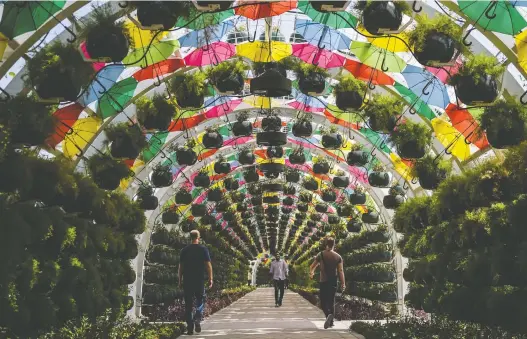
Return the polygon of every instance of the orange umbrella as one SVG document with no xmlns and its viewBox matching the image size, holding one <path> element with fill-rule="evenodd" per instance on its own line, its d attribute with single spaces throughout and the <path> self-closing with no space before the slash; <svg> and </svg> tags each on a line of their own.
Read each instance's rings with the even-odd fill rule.
<svg viewBox="0 0 527 339">
<path fill-rule="evenodd" d="M 55 130 L 53 134 L 45 141 L 51 148 L 55 148 L 59 143 L 63 141 L 66 135 L 72 130 L 72 126 L 74 125 L 84 108 L 80 103 L 76 103 L 63 107 L 59 109 L 52 114 L 55 119 Z"/>
<path fill-rule="evenodd" d="M 381 71 L 354 60 L 346 59 L 343 67 L 357 78 L 362 80 L 369 81 L 371 78 L 371 83 L 375 85 L 392 85 L 395 83 L 394 79 L 389 76 Z"/>
<path fill-rule="evenodd" d="M 164 75 L 169 74 L 174 72 L 180 68 L 185 66 L 185 60 L 178 58 L 170 58 L 154 64 L 150 65 L 147 67 L 136 72 L 133 76 L 138 82 L 155 78 Z"/>
<path fill-rule="evenodd" d="M 453 127 L 461 133 L 465 137 L 467 141 L 473 144 L 480 149 L 483 149 L 489 147 L 489 143 L 485 134 L 478 134 L 479 127 L 478 123 L 470 113 L 469 111 L 451 103 L 447 107 L 445 111 L 450 119 Z"/>
<path fill-rule="evenodd" d="M 254 1 L 241 1 L 237 3 L 239 7 L 235 8 L 235 14 L 246 17 L 253 20 L 280 15 L 290 10 L 297 8 L 297 0 L 291 0 L 287 1 L 275 1 L 271 2 L 261 3 Z"/>
</svg>

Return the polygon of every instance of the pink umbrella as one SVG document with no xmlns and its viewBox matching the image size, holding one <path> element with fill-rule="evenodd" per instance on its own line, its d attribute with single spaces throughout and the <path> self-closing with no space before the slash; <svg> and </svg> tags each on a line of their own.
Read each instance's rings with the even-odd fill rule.
<svg viewBox="0 0 527 339">
<path fill-rule="evenodd" d="M 238 99 L 236 100 L 232 100 L 219 105 L 213 107 L 207 111 L 205 112 L 205 116 L 207 119 L 216 118 L 220 117 L 230 113 L 242 102 L 242 99 Z"/>
<path fill-rule="evenodd" d="M 317 46 L 312 45 L 308 43 L 302 43 L 298 44 L 293 44 L 292 47 L 293 51 L 293 55 L 308 63 L 317 65 L 319 67 L 329 69 L 329 68 L 342 67 L 345 61 L 345 57 L 327 50 L 318 48 Z"/>
<path fill-rule="evenodd" d="M 105 66 L 105 63 L 103 62 L 94 62 L 96 63 L 92 63 L 92 67 L 93 67 L 95 71 L 99 71 L 101 69 Z M 90 56 L 87 50 L 85 41 L 80 44 L 80 47 L 83 53 L 86 58 L 90 58 Z"/>
<path fill-rule="evenodd" d="M 228 59 L 233 56 L 236 52 L 235 46 L 231 44 L 219 41 L 221 42 L 215 42 L 195 50 L 184 58 L 185 62 L 187 66 L 195 66 L 216 65 Z"/>
<path fill-rule="evenodd" d="M 448 66 L 440 68 L 430 67 L 426 67 L 426 69 L 437 77 L 441 82 L 445 84 L 448 82 L 448 78 L 451 76 L 455 75 L 458 71 L 459 67 L 463 64 L 462 63 L 459 59 L 457 59 L 454 66 Z"/>
<path fill-rule="evenodd" d="M 314 113 L 318 112 L 319 113 L 323 112 L 325 109 L 325 107 L 314 107 L 298 101 L 294 101 L 287 104 L 287 105 L 294 108 L 298 110 L 302 110 L 307 112 Z"/>
</svg>

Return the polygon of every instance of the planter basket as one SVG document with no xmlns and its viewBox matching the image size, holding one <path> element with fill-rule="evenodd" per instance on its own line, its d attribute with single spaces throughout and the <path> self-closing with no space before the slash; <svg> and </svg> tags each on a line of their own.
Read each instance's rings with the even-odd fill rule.
<svg viewBox="0 0 527 339">
<path fill-rule="evenodd" d="M 185 205 L 191 204 L 193 199 L 191 193 L 187 191 L 181 190 L 182 191 L 178 191 L 175 196 L 175 200 L 176 204 Z"/>
<path fill-rule="evenodd" d="M 295 215 L 295 219 L 302 220 L 303 220 L 307 218 L 307 215 L 304 213 L 296 213 Z"/>
<path fill-rule="evenodd" d="M 282 203 L 287 206 L 292 206 L 294 203 L 294 199 L 290 197 L 287 197 L 283 199 Z"/>
<path fill-rule="evenodd" d="M 282 158 L 284 154 L 283 148 L 280 146 L 269 146 L 266 151 L 267 156 L 270 158 Z"/>
<path fill-rule="evenodd" d="M 89 32 L 86 38 L 86 50 L 92 59 L 108 58 L 113 62 L 120 62 L 126 57 L 129 51 L 129 42 L 122 28 L 111 25 L 100 24 Z"/>
<path fill-rule="evenodd" d="M 312 135 L 313 129 L 311 122 L 307 121 L 299 121 L 295 123 L 294 123 L 292 127 L 292 132 L 295 137 L 309 137 Z"/>
<path fill-rule="evenodd" d="M 292 209 L 291 208 L 283 207 L 282 206 L 281 211 L 282 213 L 287 215 L 292 213 Z M 285 221 L 286 220 L 289 220 L 289 216 L 284 216 L 284 215 L 281 217 L 286 217 Z"/>
<path fill-rule="evenodd" d="M 343 11 L 348 2 L 349 1 L 343 0 L 345 1 L 325 1 L 327 0 L 321 1 L 316 0 L 314 1 L 309 1 L 310 5 L 317 11 L 322 12 L 332 12 Z"/>
<path fill-rule="evenodd" d="M 262 197 L 260 194 L 259 196 L 255 196 L 251 197 L 251 204 L 254 206 L 258 206 L 262 205 Z"/>
<path fill-rule="evenodd" d="M 231 169 L 231 166 L 229 162 L 216 162 L 214 165 L 214 170 L 216 174 L 226 174 L 230 173 Z"/>
<path fill-rule="evenodd" d="M 216 80 L 214 80 L 214 84 L 217 89 L 220 93 L 231 94 L 237 94 L 241 93 L 244 87 L 244 79 L 242 75 L 238 74 L 227 74 L 227 76 L 221 78 Z"/>
<path fill-rule="evenodd" d="M 191 207 L 191 212 L 194 217 L 201 217 L 207 214 L 207 206 L 203 204 L 193 204 Z"/>
<path fill-rule="evenodd" d="M 259 169 L 265 174 L 272 173 L 277 175 L 283 172 L 284 172 L 285 166 L 284 164 L 278 163 L 260 163 L 259 165 Z"/>
<path fill-rule="evenodd" d="M 390 1 L 375 1 L 368 6 L 364 11 L 362 16 L 363 26 L 370 34 L 374 35 L 383 34 L 383 31 L 394 31 L 398 30 L 402 22 L 403 17 L 401 11 Z"/>
<path fill-rule="evenodd" d="M 218 149 L 222 147 L 223 145 L 223 139 L 222 135 L 217 132 L 207 132 L 203 135 L 202 142 L 203 146 L 208 149 Z"/>
<path fill-rule="evenodd" d="M 498 86 L 496 80 L 490 75 L 479 76 L 479 82 L 476 85 L 474 77 L 468 76 L 464 76 L 459 79 L 458 84 L 455 86 L 457 98 L 467 105 L 471 105 L 475 103 L 490 103 L 496 100 L 498 93 Z"/>
<path fill-rule="evenodd" d="M 340 222 L 340 218 L 338 216 L 334 215 L 328 215 L 328 223 L 332 225 L 339 224 Z"/>
<path fill-rule="evenodd" d="M 353 207 L 350 205 L 341 205 L 337 207 L 337 212 L 340 217 L 349 217 L 351 216 L 353 211 Z"/>
<path fill-rule="evenodd" d="M 224 200 L 222 201 L 218 201 L 216 204 L 215 208 L 216 212 L 223 212 L 227 210 L 230 206 L 230 203 L 228 201 Z M 210 191 L 209 192 L 210 194 Z"/>
<path fill-rule="evenodd" d="M 362 214 L 362 221 L 365 223 L 371 224 L 375 224 L 379 222 L 379 217 L 378 213 L 374 211 L 372 211 Z"/>
<path fill-rule="evenodd" d="M 173 181 L 172 176 L 172 174 L 169 168 L 159 168 L 155 168 L 152 173 L 150 179 L 152 186 L 158 188 L 167 187 L 171 185 Z"/>
<path fill-rule="evenodd" d="M 373 172 L 369 174 L 368 179 L 370 185 L 376 187 L 388 187 L 390 184 L 390 177 L 388 173 L 386 172 Z"/>
<path fill-rule="evenodd" d="M 185 108 L 199 108 L 203 106 L 204 104 L 204 96 L 202 95 L 198 95 L 194 93 L 183 93 L 179 92 L 181 93 L 175 93 L 177 103 L 180 107 Z"/>
<path fill-rule="evenodd" d="M 238 181 L 236 179 L 228 178 L 224 180 L 224 185 L 227 191 L 233 191 L 238 190 L 240 186 Z"/>
<path fill-rule="evenodd" d="M 345 188 L 349 186 L 350 182 L 349 177 L 345 176 L 337 176 L 333 178 L 332 182 L 335 187 L 341 188 Z"/>
<path fill-rule="evenodd" d="M 413 140 L 410 141 L 398 146 L 397 149 L 400 157 L 404 159 L 417 159 L 421 158 L 425 155 L 426 151 L 424 147 Z"/>
<path fill-rule="evenodd" d="M 322 200 L 326 202 L 334 202 L 336 199 L 336 192 L 334 191 L 324 191 L 322 194 Z"/>
<path fill-rule="evenodd" d="M 158 199 L 157 197 L 152 195 L 148 195 L 148 196 L 139 197 L 137 198 L 137 202 L 139 206 L 140 209 L 145 210 L 153 210 L 157 208 L 158 204 Z"/>
<path fill-rule="evenodd" d="M 168 210 L 162 213 L 162 220 L 163 224 L 176 224 L 179 222 L 180 218 L 180 217 L 177 211 L 175 210 Z"/>
<path fill-rule="evenodd" d="M 280 202 L 280 200 L 278 196 L 267 196 L 263 197 L 263 202 L 269 204 L 276 204 Z"/>
<path fill-rule="evenodd" d="M 319 186 L 318 182 L 314 180 L 310 181 L 308 181 L 304 182 L 304 188 L 311 191 L 315 191 L 318 190 Z"/>
<path fill-rule="evenodd" d="M 298 80 L 298 87 L 302 93 L 307 95 L 318 96 L 324 91 L 325 87 L 325 78 L 323 74 L 313 72 L 306 76 L 301 75 Z"/>
<path fill-rule="evenodd" d="M 297 153 L 293 153 L 289 155 L 289 161 L 294 165 L 301 165 L 305 163 L 306 161 L 305 155 L 302 152 L 301 154 Z"/>
<path fill-rule="evenodd" d="M 312 194 L 304 194 L 299 196 L 299 200 L 302 202 L 309 203 L 311 202 L 313 197 Z"/>
<path fill-rule="evenodd" d="M 295 195 L 296 193 L 296 188 L 294 186 L 290 185 L 286 186 L 285 186 L 283 190 L 284 194 L 289 195 Z"/>
<path fill-rule="evenodd" d="M 255 95 L 259 96 L 272 97 L 281 97 L 290 95 L 292 90 L 292 81 L 280 73 L 280 71 L 276 69 L 268 69 L 261 75 L 255 78 L 250 81 L 250 92 Z"/>
<path fill-rule="evenodd" d="M 303 212 L 307 212 L 309 207 L 306 203 L 301 203 L 303 204 L 298 204 L 297 207 L 298 211 Z"/>
<path fill-rule="evenodd" d="M 328 163 L 324 162 L 320 163 L 315 163 L 313 166 L 313 172 L 316 174 L 325 174 L 329 173 L 330 167 Z"/>
<path fill-rule="evenodd" d="M 239 161 L 241 165 L 250 165 L 254 164 L 255 160 L 255 156 L 252 152 L 248 151 L 243 151 L 238 154 L 238 161 Z"/>
<path fill-rule="evenodd" d="M 151 1 L 147 2 L 137 2 L 137 16 L 138 20 L 143 27 L 149 27 L 162 26 L 162 30 L 168 30 L 174 27 L 177 21 L 177 16 L 174 14 L 175 10 L 171 2 L 165 1 Z"/>
<path fill-rule="evenodd" d="M 200 219 L 200 223 L 203 225 L 211 225 L 215 223 L 216 221 L 215 217 L 209 214 L 206 214 Z"/>
<path fill-rule="evenodd" d="M 368 152 L 362 151 L 352 151 L 348 153 L 347 157 L 347 161 L 348 165 L 353 166 L 365 166 L 368 162 Z"/>
<path fill-rule="evenodd" d="M 207 196 L 208 201 L 216 202 L 220 202 L 223 198 L 223 193 L 221 190 L 216 188 L 216 189 L 209 190 Z"/>
<path fill-rule="evenodd" d="M 282 146 L 286 144 L 287 142 L 287 134 L 283 132 L 273 131 L 269 132 L 263 132 L 257 133 L 256 140 L 257 144 L 261 146 Z"/>
<path fill-rule="evenodd" d="M 232 212 L 228 211 L 223 213 L 223 219 L 226 221 L 231 221 L 235 219 L 235 214 Z"/>
<path fill-rule="evenodd" d="M 258 182 L 259 178 L 259 174 L 254 170 L 248 170 L 243 173 L 243 176 L 246 182 L 249 183 Z"/>
<path fill-rule="evenodd" d="M 357 92 L 353 91 L 351 92 L 337 92 L 335 96 L 336 98 L 336 105 L 341 111 L 355 110 L 359 109 L 363 103 L 363 97 Z"/>
<path fill-rule="evenodd" d="M 298 172 L 287 172 L 285 176 L 286 181 L 292 183 L 296 183 L 300 181 L 300 173 Z"/>
<path fill-rule="evenodd" d="M 353 193 L 351 194 L 350 195 L 350 200 L 351 204 L 356 205 L 362 205 L 366 203 L 366 194 L 364 193 Z"/>
<path fill-rule="evenodd" d="M 253 128 L 252 123 L 248 121 L 237 121 L 233 124 L 232 131 L 235 136 L 249 136 L 252 134 Z"/>
<path fill-rule="evenodd" d="M 330 133 L 332 134 L 323 135 L 321 141 L 321 143 L 324 148 L 331 149 L 337 149 L 341 147 L 343 142 L 342 136 L 340 134 L 336 133 Z"/>
<path fill-rule="evenodd" d="M 282 184 L 276 183 L 267 183 L 261 186 L 264 192 L 279 192 L 283 191 L 284 186 Z"/>
<path fill-rule="evenodd" d="M 328 206 L 325 204 L 316 204 L 315 206 L 315 210 L 320 213 L 327 213 L 328 211 Z M 306 210 L 307 212 L 307 209 Z"/>
<path fill-rule="evenodd" d="M 176 152 L 176 159 L 179 165 L 184 165 L 188 166 L 193 165 L 195 164 L 197 160 L 197 156 L 195 152 L 191 149 L 185 148 L 179 148 Z"/>
<path fill-rule="evenodd" d="M 432 62 L 447 63 L 451 61 L 455 53 L 456 48 L 455 41 L 447 35 L 443 33 L 439 32 L 432 32 L 427 37 L 423 46 L 422 51 L 414 51 L 414 54 L 417 60 L 423 65 L 428 65 L 432 63 Z"/>
<path fill-rule="evenodd" d="M 262 130 L 267 132 L 272 131 L 279 131 L 282 127 L 282 122 L 280 117 L 278 116 L 267 116 L 262 119 L 261 124 L 261 128 Z"/>
<path fill-rule="evenodd" d="M 194 177 L 193 182 L 194 186 L 198 187 L 202 187 L 207 188 L 210 186 L 211 180 L 210 182 L 210 177 L 206 174 L 202 174 L 204 173 L 200 172 Z"/>
<path fill-rule="evenodd" d="M 126 134 L 121 137 L 116 138 L 115 140 L 111 142 L 110 147 L 110 152 L 113 158 L 118 158 L 133 159 L 137 158 L 141 151 L 141 149 L 134 143 L 129 135 Z M 129 128 L 137 128 L 135 125 Z"/>
<path fill-rule="evenodd" d="M 390 209 L 395 209 L 404 203 L 404 197 L 400 195 L 385 195 L 383 199 L 383 204 L 385 208 Z"/>
<path fill-rule="evenodd" d="M 429 190 L 436 189 L 440 183 L 440 182 L 446 178 L 446 173 L 435 173 L 432 175 L 420 175 L 418 179 L 419 181 L 420 186 L 424 189 Z"/>
</svg>

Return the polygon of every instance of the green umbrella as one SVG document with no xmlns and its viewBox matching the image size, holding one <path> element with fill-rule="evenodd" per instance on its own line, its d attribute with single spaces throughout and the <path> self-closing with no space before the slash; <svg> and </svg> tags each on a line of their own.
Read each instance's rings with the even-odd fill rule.
<svg viewBox="0 0 527 339">
<path fill-rule="evenodd" d="M 527 26 L 527 22 L 514 6 L 508 1 L 485 1 L 479 0 L 477 1 L 458 1 L 459 7 L 463 13 L 482 27 L 487 30 L 501 33 L 509 35 L 517 35 L 521 30 Z"/>
<path fill-rule="evenodd" d="M 393 52 L 387 50 L 366 42 L 353 41 L 350 46 L 350 50 L 363 64 L 383 71 L 384 72 L 400 72 L 407 66 L 404 60 Z"/>
<path fill-rule="evenodd" d="M 333 13 L 322 13 L 314 9 L 308 1 L 300 1 L 298 4 L 298 9 L 300 10 L 314 21 L 328 26 L 335 29 L 348 28 L 354 28 L 357 24 L 357 18 L 351 14 L 345 11 Z"/>
<path fill-rule="evenodd" d="M 143 161 L 147 162 L 154 158 L 161 149 L 165 142 L 167 138 L 169 132 L 155 132 L 150 138 L 148 142 L 148 146 L 142 151 L 142 157 Z M 168 160 L 167 158 L 167 162 L 169 162 Z M 175 164 L 175 158 L 174 161 Z M 175 153 L 174 154 L 175 157 Z"/>
<path fill-rule="evenodd" d="M 178 40 L 163 40 L 154 43 L 135 49 L 125 57 L 122 63 L 131 66 L 135 66 L 144 68 L 150 65 L 166 60 L 170 56 L 178 49 L 180 45 Z"/>
<path fill-rule="evenodd" d="M 409 89 L 400 83 L 396 82 L 394 87 L 399 93 L 403 99 L 412 105 L 413 103 L 413 109 L 421 116 L 426 119 L 431 120 L 435 118 L 436 116 L 429 106 L 414 93 Z"/>
<path fill-rule="evenodd" d="M 194 30 L 198 30 L 203 29 L 209 26 L 218 24 L 223 21 L 233 16 L 234 16 L 234 10 L 232 9 L 216 13 L 201 12 L 194 8 L 188 18 L 180 17 L 176 23 L 175 27 L 183 27 Z"/>
<path fill-rule="evenodd" d="M 362 135 L 373 145 L 376 145 L 377 149 L 379 146 L 381 151 L 387 153 L 392 153 L 389 147 L 385 143 L 382 135 L 368 128 L 363 127 L 359 130 Z"/>
<path fill-rule="evenodd" d="M 131 77 L 116 83 L 103 94 L 98 101 L 97 114 L 104 119 L 113 116 L 122 111 L 126 104 L 134 97 L 134 93 L 137 87 L 138 82 L 135 78 Z"/>
<path fill-rule="evenodd" d="M 64 6 L 66 1 L 8 1 L 4 3 L 2 17 L 0 23 L 0 32 L 4 34 L 7 37 L 12 39 L 23 34 L 37 29 L 57 12 L 61 10 Z"/>
</svg>

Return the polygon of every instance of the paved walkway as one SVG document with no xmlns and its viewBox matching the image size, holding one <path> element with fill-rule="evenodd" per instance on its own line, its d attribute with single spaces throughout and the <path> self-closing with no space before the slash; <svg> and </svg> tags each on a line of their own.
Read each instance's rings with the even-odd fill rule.
<svg viewBox="0 0 527 339">
<path fill-rule="evenodd" d="M 274 288 L 258 288 L 224 309 L 205 319 L 202 325 L 202 333 L 194 334 L 192 338 L 231 339 L 255 338 L 270 339 L 360 339 L 364 338 L 357 334 L 353 334 L 348 331 L 349 322 L 344 326 L 335 320 L 335 329 L 323 330 L 324 318 L 323 312 L 296 293 L 286 290 L 282 307 L 276 308 L 274 304 Z"/>
</svg>

